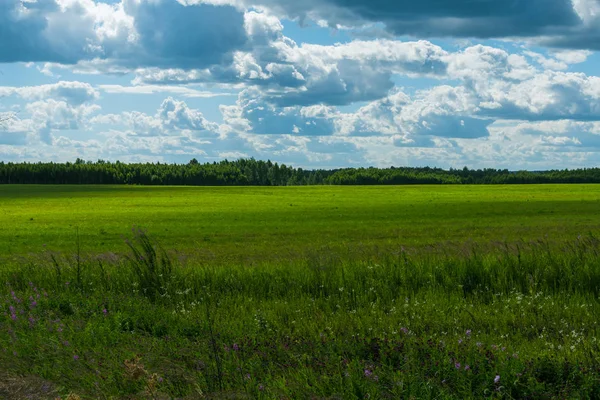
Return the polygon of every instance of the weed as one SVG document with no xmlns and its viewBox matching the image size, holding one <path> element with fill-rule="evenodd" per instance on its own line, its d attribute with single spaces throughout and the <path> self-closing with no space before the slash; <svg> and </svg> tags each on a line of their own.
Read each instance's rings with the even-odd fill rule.
<svg viewBox="0 0 600 400">
<path fill-rule="evenodd" d="M 126 242 L 131 251 L 132 255 L 128 257 L 129 262 L 139 285 L 140 291 L 152 301 L 156 301 L 159 297 L 163 297 L 168 295 L 169 286 L 171 282 L 173 269 L 171 260 L 163 249 L 151 240 L 142 229 L 133 228 L 133 241 L 126 240 Z"/>
</svg>

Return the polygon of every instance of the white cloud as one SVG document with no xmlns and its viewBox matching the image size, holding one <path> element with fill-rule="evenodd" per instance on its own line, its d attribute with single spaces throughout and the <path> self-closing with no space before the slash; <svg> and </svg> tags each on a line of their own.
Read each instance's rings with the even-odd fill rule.
<svg viewBox="0 0 600 400">
<path fill-rule="evenodd" d="M 34 100 L 53 99 L 62 100 L 70 104 L 79 105 L 96 100 L 99 96 L 99 92 L 88 83 L 78 82 L 61 81 L 55 84 L 51 84 L 36 86 L 30 86 L 14 87 L 0 86 L 0 97 L 15 95 L 19 96 L 27 100 Z"/>
<path fill-rule="evenodd" d="M 0 49 L 0 62 L 30 61 L 69 64 L 103 61 L 110 67 L 131 69 L 143 66 L 195 68 L 229 62 L 233 51 L 244 48 L 247 41 L 243 11 L 231 6 L 218 6 L 207 4 L 188 5 L 174 0 L 125 0 L 112 4 L 91 0 L 42 0 L 24 3 L 20 0 L 4 0 L 0 6 L 0 41 L 4 44 Z"/>
<path fill-rule="evenodd" d="M 118 126 L 124 124 L 130 129 L 128 133 L 135 136 L 145 136 L 149 137 L 160 136 L 177 136 L 184 132 L 198 136 L 202 134 L 210 136 L 218 136 L 218 132 L 219 128 L 218 124 L 206 120 L 201 112 L 197 110 L 189 108 L 185 102 L 176 100 L 169 96 L 162 102 L 155 115 L 150 115 L 136 111 L 127 111 L 120 114 L 111 114 L 99 115 L 93 118 L 91 122 L 97 124 Z"/>
<path fill-rule="evenodd" d="M 228 93 L 209 91 L 205 91 L 183 86 L 153 85 L 136 85 L 132 86 L 112 85 L 98 85 L 98 89 L 99 89 L 106 93 L 113 94 L 137 94 L 144 95 L 164 93 L 170 93 L 188 98 L 208 98 L 224 96 L 233 96 L 233 93 Z"/>
<path fill-rule="evenodd" d="M 568 64 L 577 64 L 585 62 L 589 56 L 593 54 L 590 50 L 561 50 L 557 51 L 555 50 L 550 53 L 557 59 Z"/>
<path fill-rule="evenodd" d="M 524 54 L 535 60 L 541 66 L 545 69 L 556 70 L 567 70 L 569 66 L 567 63 L 559 59 L 552 58 L 548 58 L 541 54 L 530 51 L 526 51 Z"/>
<path fill-rule="evenodd" d="M 71 105 L 63 101 L 58 101 L 51 99 L 26 104 L 25 110 L 30 114 L 31 127 L 37 134 L 39 139 L 44 143 L 51 144 L 53 139 L 52 132 L 56 130 L 78 130 L 87 129 L 89 120 L 92 114 L 100 110 L 100 106 L 89 104 L 84 104 L 76 106 Z"/>
</svg>

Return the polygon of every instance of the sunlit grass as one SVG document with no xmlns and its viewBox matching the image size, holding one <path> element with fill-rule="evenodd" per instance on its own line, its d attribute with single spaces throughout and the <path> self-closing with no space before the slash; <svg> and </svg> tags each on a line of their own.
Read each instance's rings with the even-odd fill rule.
<svg viewBox="0 0 600 400">
<path fill-rule="evenodd" d="M 82 253 L 126 253 L 123 239 L 134 225 L 142 225 L 169 250 L 193 255 L 195 259 L 213 263 L 283 261 L 325 248 L 349 259 L 356 258 L 361 251 L 372 253 L 375 247 L 385 252 L 405 247 L 419 247 L 480 242 L 546 239 L 550 241 L 574 238 L 578 235 L 598 231 L 600 227 L 600 185 L 462 186 L 338 187 L 285 187 L 271 188 L 241 187 L 137 187 L 85 186 L 27 186 L 7 185 L 0 188 L 0 257 L 14 257 L 39 253 L 44 247 L 69 254 L 75 253 L 76 233 L 78 227 Z"/>
<path fill-rule="evenodd" d="M 67 398 L 204 398 L 391 398 L 600 398 L 599 320 L 600 268 L 599 213 L 600 187 L 592 185 L 529 186 L 222 188 L 0 186 L 0 398 Z"/>
</svg>

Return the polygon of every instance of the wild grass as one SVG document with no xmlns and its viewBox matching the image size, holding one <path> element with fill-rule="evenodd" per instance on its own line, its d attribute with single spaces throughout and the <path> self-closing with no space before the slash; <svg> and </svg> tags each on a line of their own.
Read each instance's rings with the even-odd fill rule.
<svg viewBox="0 0 600 400">
<path fill-rule="evenodd" d="M 0 293 L 0 371 L 16 379 L 36 379 L 48 385 L 36 392 L 37 397 L 76 394 L 84 398 L 325 398 L 330 399 L 467 398 L 600 398 L 599 306 L 600 276 L 600 240 L 591 234 L 558 243 L 546 241 L 503 243 L 490 248 L 473 244 L 458 251 L 387 251 L 350 260 L 331 252 L 321 251 L 285 262 L 235 263 L 219 266 L 202 262 L 179 262 L 142 231 L 134 230 L 129 240 L 129 254 L 125 257 L 50 257 L 27 264 L 9 262 L 0 267 L 0 282 L 6 282 Z"/>
</svg>

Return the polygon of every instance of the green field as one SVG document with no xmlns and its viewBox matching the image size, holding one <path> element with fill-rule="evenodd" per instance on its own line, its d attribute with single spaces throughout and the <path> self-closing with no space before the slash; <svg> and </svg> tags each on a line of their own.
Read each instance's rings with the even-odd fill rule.
<svg viewBox="0 0 600 400">
<path fill-rule="evenodd" d="M 126 250 L 123 239 L 135 225 L 143 227 L 167 248 L 194 255 L 198 258 L 221 261 L 243 261 L 293 257 L 327 248 L 341 254 L 378 247 L 385 249 L 471 242 L 487 243 L 505 241 L 548 239 L 552 241 L 574 238 L 581 234 L 600 231 L 600 185 L 413 186 L 299 187 L 144 187 L 80 186 L 28 186 L 8 185 L 0 187 L 0 255 L 19 256 L 44 251 L 75 252 L 78 231 L 82 250 L 86 253 L 122 252 Z"/>
<path fill-rule="evenodd" d="M 326 186 L 269 188 L 243 187 L 7 186 L 0 188 L 0 398 L 15 399 L 418 399 L 511 399 L 600 399 L 600 185 L 332 187 Z"/>
</svg>

